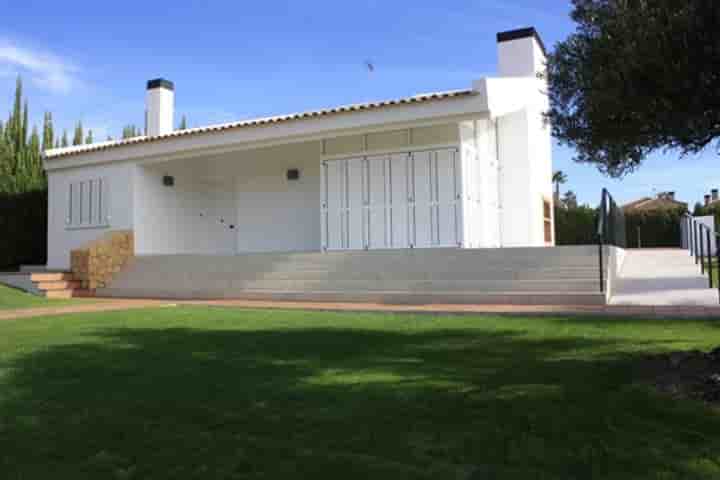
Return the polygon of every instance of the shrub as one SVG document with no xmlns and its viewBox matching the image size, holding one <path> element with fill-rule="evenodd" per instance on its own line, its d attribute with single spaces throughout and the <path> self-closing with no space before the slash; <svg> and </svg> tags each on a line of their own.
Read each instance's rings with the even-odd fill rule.
<svg viewBox="0 0 720 480">
<path fill-rule="evenodd" d="M 680 247 L 681 241 L 680 223 L 684 210 L 680 208 L 678 209 L 662 209 L 646 211 L 625 212 L 626 221 L 627 243 L 627 248 L 668 247 Z"/>
<path fill-rule="evenodd" d="M 587 206 L 581 206 L 574 208 L 555 208 L 555 237 L 557 245 L 572 245 L 593 244 L 597 242 L 596 235 L 597 210 Z"/>
<path fill-rule="evenodd" d="M 45 264 L 47 248 L 47 205 L 48 197 L 46 189 L 17 193 L 0 193 L 0 235 L 0 268 L 6 269 L 18 266 L 22 264 Z"/>
</svg>

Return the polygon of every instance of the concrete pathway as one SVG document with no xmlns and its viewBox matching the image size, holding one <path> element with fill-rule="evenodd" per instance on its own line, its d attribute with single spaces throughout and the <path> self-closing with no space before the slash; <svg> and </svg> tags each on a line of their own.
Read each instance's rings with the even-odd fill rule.
<svg viewBox="0 0 720 480">
<path fill-rule="evenodd" d="M 173 303 L 162 300 L 105 299 L 90 298 L 85 300 L 76 300 L 77 303 L 63 306 L 53 306 L 33 308 L 27 308 L 0 310 L 0 320 L 6 320 L 46 316 L 50 316 L 80 313 L 98 312 L 126 310 L 164 306 L 170 305 Z"/>
<path fill-rule="evenodd" d="M 234 308 L 239 309 L 266 309 L 346 312 L 373 312 L 439 314 L 504 315 L 513 316 L 588 316 L 654 318 L 720 318 L 720 305 L 708 306 L 631 306 L 526 305 L 478 305 L 456 304 L 398 305 L 392 304 L 308 302 L 232 300 L 204 300 L 190 301 L 118 299 L 89 299 L 84 302 L 66 306 L 35 308 L 0 311 L 0 320 L 6 320 L 83 313 L 130 310 L 135 309 L 182 306 Z"/>
<path fill-rule="evenodd" d="M 687 250 L 675 249 L 643 249 L 637 250 L 627 249 L 625 260 L 617 282 L 614 294 L 610 301 L 611 305 L 658 306 L 699 306 L 718 307 L 720 303 L 718 290 L 708 288 L 708 275 L 702 275 L 699 267 L 690 256 Z"/>
</svg>

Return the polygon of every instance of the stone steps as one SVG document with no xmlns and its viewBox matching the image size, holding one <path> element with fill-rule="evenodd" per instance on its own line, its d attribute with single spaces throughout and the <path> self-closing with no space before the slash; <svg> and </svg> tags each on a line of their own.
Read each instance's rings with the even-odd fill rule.
<svg viewBox="0 0 720 480">
<path fill-rule="evenodd" d="M 80 281 L 76 280 L 71 272 L 44 272 L 42 273 L 31 273 L 30 278 L 37 289 L 41 291 L 46 298 L 53 299 L 85 298 L 94 296 L 94 291 L 87 289 L 83 289 Z"/>
<path fill-rule="evenodd" d="M 502 303 L 529 304 L 602 304 L 605 298 L 599 287 L 597 246 L 496 249 L 430 249 L 313 253 L 268 253 L 237 255 L 142 255 L 134 257 L 116 277 L 108 288 L 98 289 L 98 295 L 111 297 L 227 299 L 333 301 L 396 303 Z"/>
</svg>

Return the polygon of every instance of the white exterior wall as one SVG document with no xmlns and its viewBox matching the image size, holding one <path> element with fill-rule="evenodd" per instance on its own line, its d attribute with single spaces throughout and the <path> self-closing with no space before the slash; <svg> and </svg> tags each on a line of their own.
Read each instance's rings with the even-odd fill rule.
<svg viewBox="0 0 720 480">
<path fill-rule="evenodd" d="M 237 214 L 238 230 L 237 249 L 239 253 L 249 252 L 292 251 L 319 251 L 321 247 L 320 204 L 320 142 L 308 142 L 252 152 L 243 161 L 243 168 L 239 170 L 236 184 L 237 196 Z M 290 168 L 300 169 L 300 179 L 293 181 L 286 180 L 286 171 Z"/>
<path fill-rule="evenodd" d="M 464 122 L 460 123 L 461 139 L 463 190 L 463 216 L 464 246 L 470 248 L 489 248 L 501 246 L 501 231 L 499 223 L 499 184 L 497 150 L 495 122 L 487 118 Z"/>
<path fill-rule="evenodd" d="M 552 208 L 552 165 L 549 127 L 545 125 L 540 110 L 530 108 L 498 118 L 498 144 L 500 168 L 500 191 L 502 246 L 545 246 L 543 200 L 547 200 Z"/>
<path fill-rule="evenodd" d="M 229 227 L 236 224 L 235 196 L 232 183 L 213 182 L 199 178 L 191 172 L 181 168 L 168 168 L 160 169 L 139 166 L 135 168 L 135 245 L 137 254 L 175 254 L 184 253 L 207 254 L 233 254 L 235 250 L 235 241 L 237 229 Z M 174 187 L 163 186 L 163 178 L 165 174 L 174 176 Z"/>
<path fill-rule="evenodd" d="M 129 163 L 121 163 L 63 170 L 48 170 L 48 253 L 47 266 L 51 269 L 68 269 L 70 265 L 70 251 L 100 236 L 108 230 L 133 229 L 133 165 Z M 109 227 L 68 227 L 65 222 L 68 216 L 70 184 L 74 182 L 93 180 L 103 177 L 109 181 L 109 217 Z"/>
<path fill-rule="evenodd" d="M 498 118 L 498 144 L 500 167 L 500 185 L 502 212 L 501 217 L 502 245 L 508 247 L 515 247 L 535 245 L 532 240 L 534 236 L 531 231 L 533 224 L 531 202 L 531 171 L 529 151 L 529 146 L 527 142 L 528 128 L 527 115 L 524 110 Z"/>
</svg>

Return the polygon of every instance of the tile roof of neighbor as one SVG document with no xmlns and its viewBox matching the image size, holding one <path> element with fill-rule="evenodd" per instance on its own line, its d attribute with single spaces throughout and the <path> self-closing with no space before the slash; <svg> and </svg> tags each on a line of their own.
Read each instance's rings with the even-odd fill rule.
<svg viewBox="0 0 720 480">
<path fill-rule="evenodd" d="M 667 198 L 657 198 L 646 197 L 630 202 L 622 206 L 623 210 L 649 210 L 675 208 L 683 208 L 687 209 L 688 205 L 687 203 L 676 200 L 672 200 Z"/>
<path fill-rule="evenodd" d="M 169 133 L 151 137 L 142 136 L 119 140 L 49 150 L 45 152 L 45 158 L 51 159 L 110 149 L 137 144 L 161 141 L 181 137 L 264 125 L 281 123 L 337 114 L 370 110 L 406 104 L 415 104 L 466 96 L 475 95 L 475 91 L 470 89 L 427 93 L 396 99 L 340 106 L 336 107 L 277 116 L 258 118 L 175 131 Z"/>
</svg>

